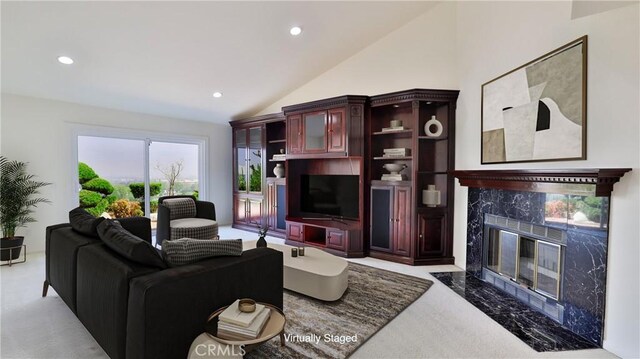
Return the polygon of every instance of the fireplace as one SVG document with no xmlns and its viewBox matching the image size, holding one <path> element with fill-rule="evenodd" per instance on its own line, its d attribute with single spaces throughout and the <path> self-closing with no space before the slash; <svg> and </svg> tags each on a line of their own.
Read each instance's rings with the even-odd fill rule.
<svg viewBox="0 0 640 359">
<path fill-rule="evenodd" d="M 601 346 L 604 332 L 608 239 L 609 200 L 613 186 L 629 169 L 608 169 L 604 170 L 542 171 L 454 171 L 462 185 L 468 186 L 467 250 L 466 265 L 467 275 L 478 279 L 551 319 L 563 328 L 596 345 Z M 510 317 L 524 315 L 522 310 Z M 525 322 L 530 319 L 520 318 Z"/>
<path fill-rule="evenodd" d="M 563 267 L 567 241 L 567 236 L 565 231 L 489 214 L 485 214 L 484 227 L 482 279 L 511 294 L 526 304 L 562 324 L 564 320 L 564 308 L 559 302 L 562 298 Z"/>
</svg>

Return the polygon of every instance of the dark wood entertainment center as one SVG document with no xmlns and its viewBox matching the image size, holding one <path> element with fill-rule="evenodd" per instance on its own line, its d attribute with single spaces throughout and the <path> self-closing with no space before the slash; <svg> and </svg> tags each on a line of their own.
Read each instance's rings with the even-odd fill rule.
<svg viewBox="0 0 640 359">
<path fill-rule="evenodd" d="M 233 129 L 234 228 L 257 231 L 259 226 L 268 226 L 270 235 L 285 238 L 287 244 L 313 246 L 343 257 L 373 257 L 415 265 L 426 264 L 452 264 L 453 206 L 453 178 L 449 172 L 454 169 L 455 133 L 455 110 L 458 91 L 416 89 L 374 96 L 343 96 L 283 107 L 283 112 L 230 122 Z M 319 175 L 336 175 L 358 176 L 358 218 L 344 218 L 305 212 L 301 205 L 302 177 Z M 401 173 L 405 176 L 399 181 L 381 180 L 386 162 L 407 166 Z M 435 185 L 440 194 L 440 204 L 429 206 L 422 204 L 422 190 L 427 189 L 427 185 Z M 424 127 L 434 115 L 442 128 L 437 136 L 426 134 Z M 285 178 L 276 178 L 273 171 L 278 162 L 285 167 Z M 403 149 L 403 155 L 390 157 L 384 154 L 391 149 Z M 389 129 L 392 120 L 400 120 L 402 128 Z M 287 156 L 275 156 L 283 152 Z"/>
</svg>

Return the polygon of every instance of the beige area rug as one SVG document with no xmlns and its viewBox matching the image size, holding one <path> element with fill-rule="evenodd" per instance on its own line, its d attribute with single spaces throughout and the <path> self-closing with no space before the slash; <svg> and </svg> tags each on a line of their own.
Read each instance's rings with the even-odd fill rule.
<svg viewBox="0 0 640 359">
<path fill-rule="evenodd" d="M 423 279 L 352 263 L 349 263 L 349 287 L 341 299 L 334 302 L 325 302 L 285 290 L 284 297 L 284 310 L 287 320 L 285 331 L 286 347 L 281 347 L 278 336 L 247 354 L 244 358 L 345 358 L 352 354 L 355 350 L 430 288 L 433 282 Z"/>
</svg>

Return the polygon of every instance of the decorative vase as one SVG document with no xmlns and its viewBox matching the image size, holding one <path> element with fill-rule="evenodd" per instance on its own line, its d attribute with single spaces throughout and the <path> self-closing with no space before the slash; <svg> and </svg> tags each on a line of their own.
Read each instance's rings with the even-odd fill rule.
<svg viewBox="0 0 640 359">
<path fill-rule="evenodd" d="M 0 261 L 7 261 L 16 259 L 20 256 L 24 239 L 24 236 L 16 236 L 14 237 L 6 237 L 0 239 Z"/>
<path fill-rule="evenodd" d="M 267 243 L 264 237 L 265 236 L 260 236 L 256 244 L 256 248 L 262 248 L 267 247 Z"/>
<path fill-rule="evenodd" d="M 422 202 L 428 207 L 435 207 L 441 204 L 441 195 L 440 191 L 436 190 L 436 189 L 435 185 L 428 185 L 427 190 L 423 190 L 422 193 Z"/>
<path fill-rule="evenodd" d="M 284 178 L 285 173 L 285 169 L 282 163 L 277 163 L 273 171 L 277 178 Z"/>
<path fill-rule="evenodd" d="M 439 137 L 443 132 L 443 126 L 441 122 L 436 119 L 435 115 L 432 115 L 430 120 L 428 120 L 425 124 L 424 128 L 425 134 L 429 137 Z M 435 126 L 435 131 L 432 131 L 432 126 Z"/>
</svg>

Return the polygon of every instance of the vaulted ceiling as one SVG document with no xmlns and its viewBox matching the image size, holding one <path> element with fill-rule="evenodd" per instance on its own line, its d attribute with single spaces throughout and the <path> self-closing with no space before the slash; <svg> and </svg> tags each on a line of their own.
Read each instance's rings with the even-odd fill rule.
<svg viewBox="0 0 640 359">
<path fill-rule="evenodd" d="M 3 92 L 180 118 L 223 123 L 231 119 L 253 114 L 336 65 L 382 37 L 433 7 L 435 2 L 98 2 L 3 2 L 1 6 L 1 79 Z M 61 65 L 56 58 L 63 54 L 75 60 L 73 65 Z M 302 26 L 303 33 L 296 37 L 289 35 L 290 26 Z M 211 94 L 216 91 L 224 92 L 222 98 L 214 99 Z"/>
</svg>

